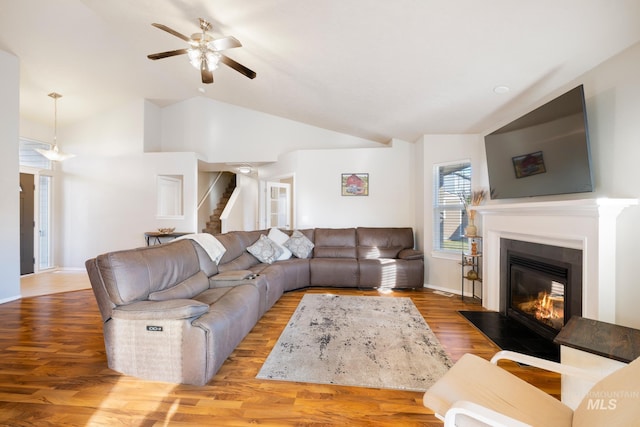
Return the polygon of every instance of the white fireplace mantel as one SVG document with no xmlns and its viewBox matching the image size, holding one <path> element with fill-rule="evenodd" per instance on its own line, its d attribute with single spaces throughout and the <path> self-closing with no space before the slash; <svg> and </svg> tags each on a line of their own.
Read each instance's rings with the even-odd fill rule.
<svg viewBox="0 0 640 427">
<path fill-rule="evenodd" d="M 474 207 L 481 216 L 481 225 L 483 240 L 483 306 L 488 309 L 498 311 L 500 302 L 500 239 L 505 238 L 583 250 L 583 317 L 608 322 L 615 322 L 616 270 L 615 260 L 616 244 L 616 224 L 618 215 L 624 208 L 638 204 L 638 199 L 621 199 L 600 198 L 588 199 L 502 204 L 490 204 Z"/>
</svg>

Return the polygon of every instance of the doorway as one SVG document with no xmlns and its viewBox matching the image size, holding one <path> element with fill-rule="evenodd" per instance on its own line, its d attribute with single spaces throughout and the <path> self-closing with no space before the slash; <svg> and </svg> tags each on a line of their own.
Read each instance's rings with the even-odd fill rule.
<svg viewBox="0 0 640 427">
<path fill-rule="evenodd" d="M 35 188 L 34 175 L 24 173 L 20 173 L 20 267 L 21 275 L 31 274 L 34 273 L 35 258 L 34 251 L 34 232 L 35 228 L 34 213 L 34 200 Z"/>
<path fill-rule="evenodd" d="M 30 271 L 21 275 L 34 273 L 53 268 L 52 239 L 53 180 L 54 174 L 52 162 L 35 150 L 39 148 L 50 149 L 50 144 L 22 138 L 19 145 L 20 183 L 20 239 L 21 271 Z M 28 183 L 23 183 L 23 180 L 28 180 Z"/>
<path fill-rule="evenodd" d="M 266 211 L 267 228 L 278 227 L 276 228 L 291 229 L 291 186 L 289 183 L 277 182 L 267 182 L 267 198 L 266 203 L 267 213 Z"/>
<path fill-rule="evenodd" d="M 261 199 L 260 203 L 265 205 L 261 210 L 260 224 L 262 228 L 269 228 L 274 227 L 292 230 L 297 226 L 295 213 L 296 211 L 295 204 L 295 175 L 291 174 L 278 177 L 273 177 L 268 181 L 261 181 L 261 186 L 265 197 Z"/>
</svg>

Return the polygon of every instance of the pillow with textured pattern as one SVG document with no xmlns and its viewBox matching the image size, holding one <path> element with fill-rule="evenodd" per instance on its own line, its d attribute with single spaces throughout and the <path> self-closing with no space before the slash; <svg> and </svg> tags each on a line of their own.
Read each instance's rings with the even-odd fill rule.
<svg viewBox="0 0 640 427">
<path fill-rule="evenodd" d="M 283 245 L 290 250 L 297 258 L 308 258 L 315 245 L 301 232 L 296 229 L 292 234 L 290 238 Z"/>
<path fill-rule="evenodd" d="M 247 251 L 257 258 L 260 262 L 264 263 L 271 264 L 280 257 L 282 253 L 282 249 L 273 241 L 263 234 L 261 234 L 258 240 L 251 246 L 247 247 Z"/>
</svg>

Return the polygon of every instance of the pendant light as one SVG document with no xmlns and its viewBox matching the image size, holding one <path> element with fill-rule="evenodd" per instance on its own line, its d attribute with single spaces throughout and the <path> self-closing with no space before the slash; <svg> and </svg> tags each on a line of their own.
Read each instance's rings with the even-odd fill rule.
<svg viewBox="0 0 640 427">
<path fill-rule="evenodd" d="M 38 149 L 34 149 L 48 159 L 52 161 L 62 161 L 76 156 L 74 154 L 64 153 L 59 150 L 57 143 L 57 100 L 63 96 L 55 92 L 53 92 L 47 95 L 54 99 L 54 131 L 53 144 L 50 150 Z"/>
</svg>

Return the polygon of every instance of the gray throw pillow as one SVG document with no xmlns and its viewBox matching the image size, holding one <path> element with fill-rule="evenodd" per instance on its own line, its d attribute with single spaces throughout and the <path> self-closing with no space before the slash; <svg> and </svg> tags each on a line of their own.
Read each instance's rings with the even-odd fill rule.
<svg viewBox="0 0 640 427">
<path fill-rule="evenodd" d="M 283 245 L 290 250 L 296 258 L 308 258 L 310 255 L 314 247 L 314 245 L 304 234 L 297 230 L 295 230 L 292 234 L 290 238 Z"/>
<path fill-rule="evenodd" d="M 251 246 L 247 247 L 247 251 L 257 258 L 260 262 L 264 263 L 271 264 L 282 254 L 282 250 L 278 245 L 263 234 L 261 234 L 258 240 Z"/>
</svg>

